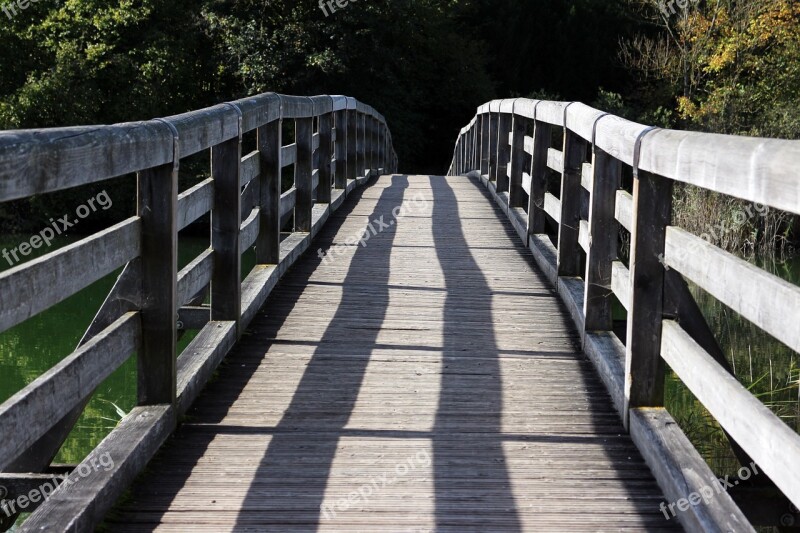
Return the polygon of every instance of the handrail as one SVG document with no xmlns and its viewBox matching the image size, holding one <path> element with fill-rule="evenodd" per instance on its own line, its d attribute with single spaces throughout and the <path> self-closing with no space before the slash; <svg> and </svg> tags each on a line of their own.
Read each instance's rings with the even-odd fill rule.
<svg viewBox="0 0 800 533">
<path fill-rule="evenodd" d="M 342 203 L 347 194 L 379 173 L 395 173 L 398 163 L 386 119 L 371 107 L 346 96 L 299 97 L 267 93 L 165 118 L 125 124 L 0 132 L 0 203 L 57 191 L 136 173 L 138 189 L 137 215 L 111 228 L 0 274 L 0 332 L 49 308 L 120 267 L 125 267 L 76 351 L 0 406 L 0 486 L 11 487 L 0 504 L 0 530 L 9 527 L 21 510 L 12 506 L 32 483 L 42 484 L 42 477 L 99 384 L 136 351 L 138 355 L 138 404 L 73 472 L 92 467 L 92 476 L 71 487 L 61 486 L 46 502 L 30 501 L 24 512 L 35 511 L 19 531 L 92 530 L 165 440 L 219 364 L 249 324 L 279 279 L 306 249 L 325 221 Z M 179 272 L 177 266 L 178 232 L 209 212 L 212 218 L 211 247 Z M 177 190 L 180 159 L 209 150 L 211 177 L 184 191 Z M 243 281 L 241 277 L 241 255 L 254 245 L 257 265 Z M 201 331 L 176 359 L 178 334 L 188 328 Z M 289 152 L 294 170 L 294 187 L 285 193 L 280 187 Z M 253 132 L 257 138 L 257 151 L 242 156 L 242 136 Z M 283 139 L 283 121 L 294 121 L 294 139 L 287 146 Z M 107 453 L 114 467 L 98 471 L 91 464 Z M 294 223 L 289 236 L 281 232 L 293 217 Z M 210 306 L 202 305 L 210 293 Z"/>
<path fill-rule="evenodd" d="M 671 224 L 673 182 L 678 181 L 800 215 L 800 141 L 752 138 L 661 129 L 638 124 L 576 102 L 515 99 L 489 102 L 480 106 L 474 118 L 459 132 L 449 173 L 478 179 L 488 188 L 563 299 L 581 335 L 584 350 L 598 370 L 626 426 L 668 498 L 674 502 L 705 490 L 714 475 L 663 406 L 666 362 L 725 430 L 742 465 L 759 469 L 782 494 L 791 519 L 800 505 L 800 437 L 736 380 L 686 285 L 685 277 L 795 351 L 800 351 L 800 289 Z M 746 516 L 727 492 L 716 492 L 713 501 L 691 506 L 680 518 L 689 531 L 723 530 L 754 531 Z M 614 295 L 627 310 L 626 339 L 619 339 L 613 332 L 610 295 Z M 631 233 L 630 262 L 623 262 L 616 247 L 620 226 Z M 622 190 L 623 167 L 633 170 L 633 191 Z M 558 198 L 550 192 L 556 175 L 560 183 Z M 560 132 L 560 147 L 552 147 L 553 131 Z"/>
</svg>

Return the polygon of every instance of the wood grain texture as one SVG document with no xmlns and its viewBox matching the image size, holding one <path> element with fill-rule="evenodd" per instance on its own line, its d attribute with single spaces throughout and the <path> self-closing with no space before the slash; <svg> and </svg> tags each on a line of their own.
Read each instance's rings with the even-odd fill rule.
<svg viewBox="0 0 800 533">
<path fill-rule="evenodd" d="M 590 362 L 580 352 L 580 339 L 566 312 L 512 226 L 477 179 L 394 175 L 380 177 L 373 186 L 352 195 L 328 220 L 311 249 L 278 283 L 221 370 L 188 413 L 189 418 L 106 523 L 112 531 L 451 531 L 657 531 L 678 528 L 658 511 L 661 495 L 640 455 L 634 448 Z M 391 211 L 403 204 L 409 211 L 397 220 Z M 366 228 L 370 238 L 359 244 Z"/>
</svg>

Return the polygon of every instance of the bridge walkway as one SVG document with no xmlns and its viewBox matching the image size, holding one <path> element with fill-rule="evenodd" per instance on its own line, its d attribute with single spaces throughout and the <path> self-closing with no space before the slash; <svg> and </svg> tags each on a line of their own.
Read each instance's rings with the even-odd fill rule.
<svg viewBox="0 0 800 533">
<path fill-rule="evenodd" d="M 468 178 L 394 175 L 379 177 L 374 184 L 352 195 L 324 226 L 310 250 L 283 279 L 182 424 L 105 523 L 110 530 L 124 532 L 314 531 L 385 532 L 659 531 L 679 528 L 676 519 L 667 520 L 658 507 L 664 498 L 645 463 L 622 426 L 605 388 L 585 356 L 567 311 L 485 188 Z M 370 238 L 358 242 L 366 227 Z"/>
</svg>

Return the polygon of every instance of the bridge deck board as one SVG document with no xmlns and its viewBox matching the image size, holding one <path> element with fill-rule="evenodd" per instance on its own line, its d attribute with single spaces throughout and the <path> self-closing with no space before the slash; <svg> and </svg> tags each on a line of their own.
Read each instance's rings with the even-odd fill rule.
<svg viewBox="0 0 800 533">
<path fill-rule="evenodd" d="M 486 191 L 468 179 L 419 176 L 383 176 L 344 205 L 320 232 L 314 247 L 338 252 L 329 261 L 309 252 L 279 284 L 248 331 L 191 410 L 186 421 L 107 521 L 112 531 L 454 531 L 657 531 L 678 528 L 676 520 L 666 520 L 658 507 L 663 498 L 646 465 L 622 427 L 603 386 L 579 347 L 579 339 L 562 304 Z M 351 238 L 382 216 L 388 225 L 360 246 Z M 391 210 L 402 204 L 413 210 L 395 221 Z"/>
</svg>

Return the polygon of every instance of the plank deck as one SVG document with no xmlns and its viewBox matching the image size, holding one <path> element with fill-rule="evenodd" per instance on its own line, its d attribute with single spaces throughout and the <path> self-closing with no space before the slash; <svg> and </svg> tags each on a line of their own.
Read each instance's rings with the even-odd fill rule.
<svg viewBox="0 0 800 533">
<path fill-rule="evenodd" d="M 664 497 L 617 416 L 607 392 L 580 347 L 580 340 L 564 307 L 507 220 L 482 187 L 465 177 L 385 176 L 352 197 L 332 216 L 309 252 L 280 283 L 190 412 L 188 418 L 105 522 L 109 530 L 124 532 L 316 531 L 381 532 L 665 531 L 679 529 L 676 519 L 666 520 L 659 507 Z M 361 246 L 356 241 L 370 222 L 382 218 L 386 225 Z M 403 204 L 407 215 L 395 220 L 392 210 Z M 324 261 L 315 251 L 337 252 Z"/>
</svg>

